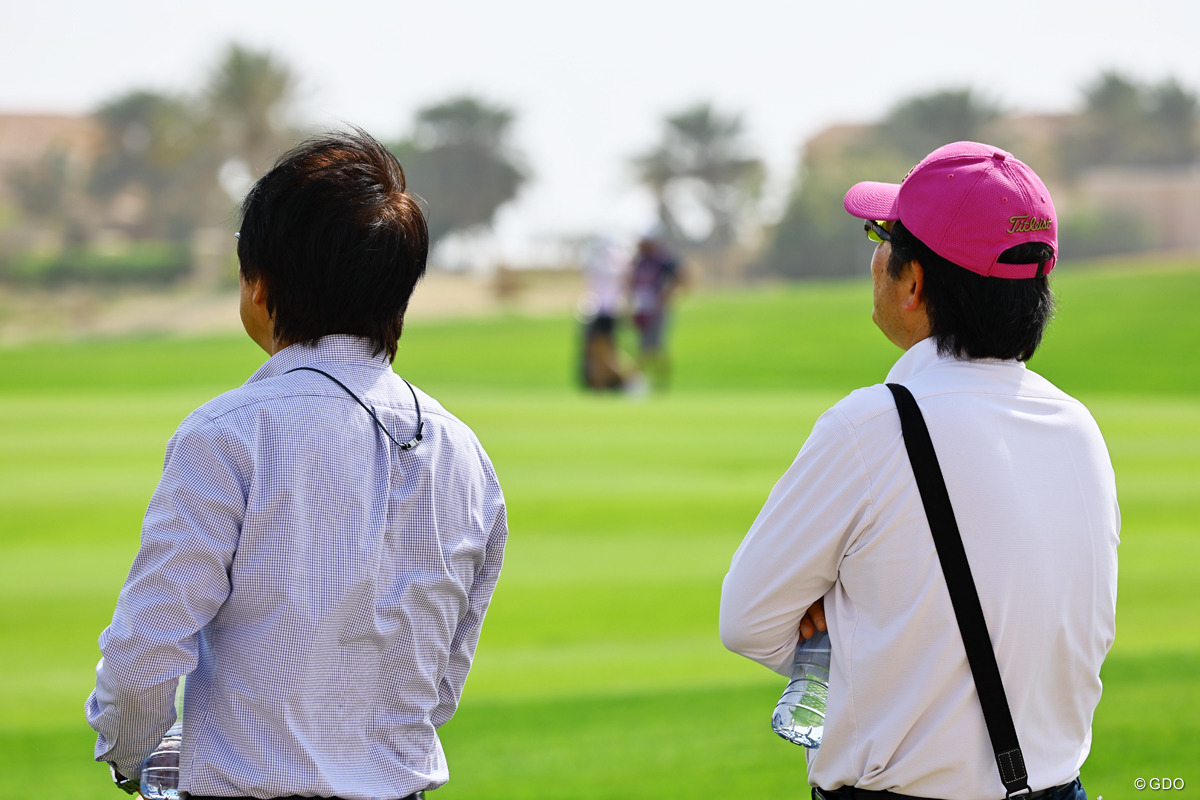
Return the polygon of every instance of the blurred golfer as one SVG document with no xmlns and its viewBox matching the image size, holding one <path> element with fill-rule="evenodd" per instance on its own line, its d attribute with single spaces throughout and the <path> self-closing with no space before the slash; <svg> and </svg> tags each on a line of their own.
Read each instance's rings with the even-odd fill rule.
<svg viewBox="0 0 1200 800">
<path fill-rule="evenodd" d="M 655 232 L 643 236 L 638 242 L 628 276 L 630 302 L 633 323 L 638 332 L 638 367 L 655 388 L 666 389 L 670 376 L 670 361 L 665 339 L 669 325 L 670 308 L 673 298 L 683 281 L 683 267 L 660 233 Z"/>
<path fill-rule="evenodd" d="M 962 142 L 936 149 L 899 184 L 859 183 L 847 192 L 845 208 L 864 221 L 873 242 L 874 322 L 903 353 L 886 378 L 911 390 L 925 416 L 948 489 L 1024 755 L 1033 800 L 1087 797 L 1077 779 L 1090 748 L 1092 717 L 1101 695 L 1100 666 L 1114 640 L 1119 514 L 1111 461 L 1098 427 L 1084 406 L 1026 367 L 1053 312 L 1047 275 L 1056 263 L 1057 221 L 1049 192 L 1034 172 L 1007 152 L 981 144 Z M 1006 795 L 906 447 L 893 397 L 884 385 L 854 391 L 819 418 L 795 460 L 775 487 L 733 559 L 722 590 L 720 629 L 725 646 L 786 676 L 798 637 L 829 627 L 832 662 L 823 743 L 808 753 L 808 777 L 816 798 L 910 797 L 998 800 Z"/>
<path fill-rule="evenodd" d="M 244 203 L 239 240 L 241 315 L 247 334 L 271 356 L 243 385 L 203 405 L 185 420 L 167 446 L 164 471 L 145 517 L 140 547 L 108 628 L 101 635 L 96 689 L 87 702 L 87 719 L 99 735 L 94 755 L 131 780 L 174 719 L 176 682 L 186 675 L 179 788 L 189 796 L 406 798 L 445 784 L 449 772 L 436 730 L 455 712 L 500 569 L 507 530 L 504 499 L 488 458 L 470 429 L 391 370 L 409 298 L 425 269 L 428 242 L 426 224 L 393 155 L 359 131 L 311 140 L 289 153 L 252 188 Z"/>
</svg>

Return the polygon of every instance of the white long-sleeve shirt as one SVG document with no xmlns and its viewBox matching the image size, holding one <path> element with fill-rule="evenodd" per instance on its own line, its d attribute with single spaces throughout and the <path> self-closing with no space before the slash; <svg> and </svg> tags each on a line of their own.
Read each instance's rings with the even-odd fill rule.
<svg viewBox="0 0 1200 800">
<path fill-rule="evenodd" d="M 292 368 L 310 365 L 333 375 L 372 408 L 395 439 L 405 443 L 418 428 L 413 393 L 367 340 L 341 335 L 322 337 L 315 347 L 294 344 L 273 355 L 244 385 L 205 404 L 183 422 L 167 447 L 164 472 L 146 513 L 140 548 L 100 644 L 103 653 L 86 716 L 98 735 L 96 755 L 132 777 L 173 720 L 177 679 L 186 674 L 180 788 L 193 794 L 273 797 L 301 794 L 362 799 L 399 797 L 444 783 L 449 772 L 436 731 L 456 710 L 500 568 L 507 531 L 504 499 L 487 455 L 469 428 L 418 390 L 425 438 L 407 452 L 392 443 L 362 407 L 325 376 Z"/>
<path fill-rule="evenodd" d="M 904 445 L 894 400 L 884 385 L 854 391 L 820 417 L 792 465 L 778 482 L 735 555 L 721 591 L 720 631 L 727 647 L 787 676 L 801 618 L 811 603 L 824 596 L 832 647 L 831 681 L 822 747 L 808 753 L 810 783 L 830 790 L 845 785 L 932 798 L 995 800 L 1004 793 L 937 554 Z M 1092 717 L 1101 695 L 1100 666 L 1114 639 L 1119 515 L 1112 465 L 1099 429 L 1086 408 L 1019 362 L 942 358 L 929 338 L 907 350 L 886 377 L 912 390 L 926 419 L 962 535 L 1034 791 L 1075 779 L 1090 749 Z"/>
</svg>

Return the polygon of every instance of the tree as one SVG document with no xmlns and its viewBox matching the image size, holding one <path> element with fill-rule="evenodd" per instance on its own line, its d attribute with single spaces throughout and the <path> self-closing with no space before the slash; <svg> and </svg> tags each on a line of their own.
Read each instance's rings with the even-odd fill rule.
<svg viewBox="0 0 1200 800">
<path fill-rule="evenodd" d="M 61 211 L 70 191 L 70 172 L 67 154 L 58 150 L 51 150 L 35 162 L 22 164 L 12 168 L 6 177 L 19 206 L 32 220 L 48 220 Z"/>
<path fill-rule="evenodd" d="M 994 107 L 976 97 L 968 88 L 939 91 L 898 101 L 879 124 L 859 129 L 834 129 L 826 141 L 810 142 L 782 219 L 768 233 L 768 243 L 754 269 L 757 273 L 798 278 L 821 278 L 864 274 L 870 253 L 864 250 L 862 225 L 846 215 L 841 201 L 848 187 L 861 180 L 901 180 L 909 168 L 938 147 L 953 141 L 986 139 L 985 128 L 1000 115 Z"/>
<path fill-rule="evenodd" d="M 51 153 L 40 163 L 24 167 L 13 177 L 16 196 L 27 218 L 82 255 L 95 244 L 97 236 L 105 236 L 106 246 L 116 242 L 147 244 L 144 250 L 168 253 L 173 265 L 190 263 L 202 280 L 219 281 L 229 259 L 218 228 L 230 218 L 239 194 L 299 137 L 287 124 L 297 81 L 292 70 L 273 56 L 232 43 L 221 55 L 204 88 L 195 94 L 179 95 L 136 89 L 111 98 L 93 112 L 99 131 L 95 155 L 82 176 L 58 154 Z M 246 179 L 246 186 L 223 188 L 225 176 L 234 172 Z"/>
<path fill-rule="evenodd" d="M 100 203 L 108 224 L 122 228 L 135 237 L 187 241 L 201 228 L 211 227 L 226 216 L 237 199 L 221 189 L 220 174 L 236 163 L 249 178 L 260 176 L 297 137 L 285 123 L 296 82 L 292 70 L 270 54 L 231 44 L 223 53 L 199 97 L 177 96 L 142 90 L 129 91 L 103 104 L 94 114 L 102 129 L 102 141 L 89 184 L 91 193 Z"/>
<path fill-rule="evenodd" d="M 671 240 L 690 248 L 720 253 L 736 243 L 739 228 L 760 195 L 764 174 L 763 162 L 746 154 L 742 139 L 743 128 L 740 116 L 720 114 L 708 103 L 702 103 L 667 117 L 661 141 L 655 148 L 632 160 L 638 179 L 654 197 L 660 223 Z M 687 217 L 698 217 L 690 226 Z"/>
<path fill-rule="evenodd" d="M 418 112 L 412 137 L 389 146 L 404 168 L 409 189 L 426 201 L 431 242 L 436 244 L 447 236 L 486 229 L 491 225 L 498 210 L 513 199 L 528 179 L 528 172 L 521 157 L 510 145 L 509 139 L 515 114 L 510 110 L 467 95 L 424 107 Z"/>
<path fill-rule="evenodd" d="M 1063 142 L 1063 160 L 1070 172 L 1075 174 L 1097 166 L 1173 166 L 1193 163 L 1197 158 L 1196 126 L 1198 119 L 1198 101 L 1195 94 L 1186 90 L 1173 78 L 1156 85 L 1144 85 L 1115 71 L 1106 71 L 1084 90 L 1084 107 Z"/>
<path fill-rule="evenodd" d="M 4 176 L 22 215 L 21 224 L 14 231 L 5 231 L 5 245 L 36 237 L 36 232 L 53 231 L 65 243 L 74 244 L 86 240 L 94 226 L 92 210 L 86 190 L 87 170 L 64 149 L 55 148 L 48 151 L 35 161 L 15 166 Z"/>
<path fill-rule="evenodd" d="M 1197 158 L 1196 128 L 1198 117 L 1198 100 L 1195 94 L 1184 89 L 1173 77 L 1149 89 L 1149 99 L 1148 127 L 1157 134 L 1149 159 L 1151 163 L 1166 165 L 1192 164 Z"/>
<path fill-rule="evenodd" d="M 768 233 L 768 244 L 754 268 L 755 273 L 803 279 L 843 277 L 866 274 L 870 257 L 870 250 L 860 222 L 845 213 L 841 200 L 850 186 L 861 180 L 900 180 L 912 164 L 911 157 L 869 145 L 876 132 L 869 130 L 862 133 L 862 141 L 840 142 L 841 152 L 837 154 L 810 150 L 805 156 L 783 216 Z"/>
<path fill-rule="evenodd" d="M 992 105 L 977 98 L 970 89 L 953 89 L 939 91 L 901 101 L 887 115 L 879 127 L 881 144 L 894 148 L 914 163 L 938 147 L 950 142 L 981 139 L 980 132 L 990 122 L 999 116 L 998 110 Z"/>
<path fill-rule="evenodd" d="M 1077 173 L 1091 166 L 1129 162 L 1134 147 L 1131 143 L 1138 138 L 1139 119 L 1142 115 L 1141 91 L 1135 83 L 1119 73 L 1108 71 L 1103 73 L 1089 86 L 1084 89 L 1085 106 L 1063 143 L 1064 162 L 1069 172 Z"/>
<path fill-rule="evenodd" d="M 230 45 L 212 73 L 206 90 L 207 112 L 216 130 L 220 148 L 226 159 L 239 159 L 253 179 L 265 173 L 279 155 L 294 143 L 297 136 L 287 121 L 298 81 L 291 68 L 269 53 L 254 51 L 235 43 Z"/>
<path fill-rule="evenodd" d="M 94 113 L 102 128 L 100 148 L 89 179 L 89 193 L 100 202 L 107 224 L 119 226 L 135 237 L 184 241 L 200 223 L 216 185 L 215 175 L 218 159 L 211 147 L 211 125 L 188 99 L 137 89 L 108 101 Z"/>
</svg>

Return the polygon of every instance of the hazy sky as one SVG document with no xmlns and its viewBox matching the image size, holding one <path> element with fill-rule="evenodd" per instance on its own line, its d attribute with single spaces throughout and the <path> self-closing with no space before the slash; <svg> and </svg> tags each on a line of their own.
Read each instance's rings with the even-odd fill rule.
<svg viewBox="0 0 1200 800">
<path fill-rule="evenodd" d="M 969 87 L 1006 108 L 1027 111 L 1067 111 L 1079 106 L 1081 87 L 1110 67 L 1150 82 L 1173 76 L 1194 91 L 1200 89 L 1196 34 L 1200 27 L 1200 4 L 1192 0 L 989 2 L 938 0 L 887 4 L 752 0 L 731 3 L 612 0 L 608 2 L 441 0 L 418 3 L 377 0 L 207 0 L 203 3 L 72 0 L 43 3 L 8 3 L 3 14 L 4 46 L 0 51 L 0 111 L 87 112 L 106 99 L 135 87 L 184 92 L 197 89 L 229 41 L 271 50 L 302 77 L 301 122 L 320 127 L 352 122 L 385 139 L 407 133 L 417 108 L 466 91 L 511 107 L 519 114 L 513 142 L 527 155 L 535 179 L 501 217 L 499 242 L 504 250 L 566 234 L 605 230 L 627 235 L 649 225 L 651 205 L 628 174 L 628 158 L 656 143 L 663 116 L 703 100 L 743 116 L 749 145 L 766 161 L 776 197 L 789 185 L 802 141 L 831 123 L 874 121 L 900 99 L 933 89 Z"/>
</svg>

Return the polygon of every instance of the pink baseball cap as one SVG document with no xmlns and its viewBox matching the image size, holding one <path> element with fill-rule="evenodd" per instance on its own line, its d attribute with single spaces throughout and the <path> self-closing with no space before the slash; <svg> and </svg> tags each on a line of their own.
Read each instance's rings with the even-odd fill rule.
<svg viewBox="0 0 1200 800">
<path fill-rule="evenodd" d="M 914 167 L 900 184 L 861 182 L 849 188 L 843 205 L 850 214 L 865 220 L 889 221 L 902 220 L 905 227 L 937 254 L 958 265 L 984 276 L 1015 279 L 1035 277 L 1039 264 L 999 264 L 997 258 L 1008 248 L 1033 241 L 1049 244 L 1056 255 L 1044 265 L 1043 274 L 1052 270 L 1057 256 L 1057 219 L 1048 189 L 1032 169 L 1004 150 L 976 142 L 957 142 L 938 148 Z"/>
</svg>

